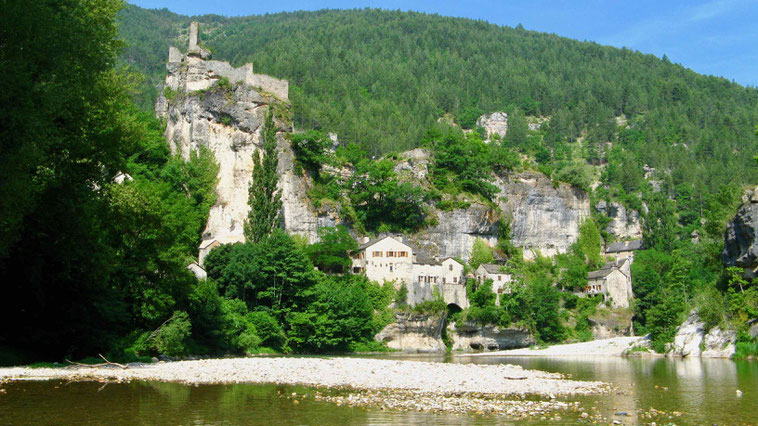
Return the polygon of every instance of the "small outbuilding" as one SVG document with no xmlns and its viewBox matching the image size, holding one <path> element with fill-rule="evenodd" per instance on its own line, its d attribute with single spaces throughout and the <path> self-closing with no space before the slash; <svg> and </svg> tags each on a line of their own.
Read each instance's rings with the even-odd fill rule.
<svg viewBox="0 0 758 426">
<path fill-rule="evenodd" d="M 631 258 L 625 258 L 609 262 L 600 269 L 589 273 L 588 276 L 588 284 L 579 295 L 585 296 L 603 295 L 606 300 L 610 299 L 612 308 L 624 308 L 629 307 L 633 296 L 631 273 Z"/>
</svg>

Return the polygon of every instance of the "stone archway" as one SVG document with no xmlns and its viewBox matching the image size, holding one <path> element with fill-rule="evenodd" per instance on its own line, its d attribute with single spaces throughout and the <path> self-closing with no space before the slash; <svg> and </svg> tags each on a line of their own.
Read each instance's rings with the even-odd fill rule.
<svg viewBox="0 0 758 426">
<path fill-rule="evenodd" d="M 447 309 L 448 315 L 452 315 L 462 311 L 462 309 L 458 304 L 454 303 L 450 303 L 447 305 Z"/>
</svg>

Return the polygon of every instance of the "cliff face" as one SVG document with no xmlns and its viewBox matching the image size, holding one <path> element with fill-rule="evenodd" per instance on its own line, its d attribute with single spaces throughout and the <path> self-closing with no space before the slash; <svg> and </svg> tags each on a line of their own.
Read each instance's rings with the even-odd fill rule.
<svg viewBox="0 0 758 426">
<path fill-rule="evenodd" d="M 579 236 L 579 227 L 590 214 L 589 198 L 586 192 L 563 183 L 555 187 L 550 179 L 541 173 L 533 172 L 522 172 L 502 178 L 498 178 L 494 184 L 501 189 L 497 197 L 499 206 L 511 221 L 512 243 L 524 249 L 524 257 L 528 259 L 535 257 L 537 251 L 548 256 L 566 252 Z"/>
<path fill-rule="evenodd" d="M 527 171 L 503 176 L 496 176 L 492 183 L 500 190 L 494 200 L 510 222 L 512 242 L 523 249 L 525 258 L 532 259 L 537 251 L 549 256 L 567 251 L 578 237 L 580 224 L 590 215 L 589 197 L 585 192 L 566 184 L 561 184 L 555 187 L 550 179 L 541 173 Z M 468 208 L 443 211 L 433 208 L 432 212 L 438 223 L 411 237 L 410 241 L 427 252 L 442 257 L 458 257 L 468 260 L 475 240 L 480 237 L 492 245 L 496 245 L 499 232 L 499 216 L 495 210 L 484 204 L 473 202 Z M 421 182 L 427 178 L 430 153 L 423 149 L 417 149 L 402 154 L 395 170 L 401 178 L 413 182 Z"/>
<path fill-rule="evenodd" d="M 754 278 L 758 269 L 758 197 L 752 195 L 747 202 L 741 206 L 736 215 L 728 224 L 725 234 L 725 247 L 722 253 L 722 260 L 725 266 L 736 266 L 744 269 L 747 278 Z"/>
<path fill-rule="evenodd" d="M 172 46 L 167 65 L 166 90 L 160 95 L 156 105 L 156 114 L 166 120 L 165 135 L 174 154 L 178 153 L 186 159 L 201 146 L 211 150 L 220 166 L 217 188 L 218 199 L 215 205 L 211 208 L 201 247 L 201 260 L 213 246 L 213 240 L 223 244 L 244 241 L 243 228 L 249 210 L 248 193 L 252 179 L 253 157 L 262 147 L 261 130 L 267 111 L 273 107 L 277 112 L 276 117 L 287 116 L 289 107 L 285 82 L 270 77 L 253 74 L 251 64 L 235 69 L 225 62 L 206 60 L 208 53 L 201 55 L 190 49 L 189 55 L 183 55 Z M 315 239 L 318 219 L 306 197 L 308 182 L 306 178 L 295 175 L 293 171 L 294 154 L 283 135 L 292 128 L 284 119 L 276 118 L 279 159 L 280 187 L 283 202 L 282 221 L 289 232 L 306 235 L 311 240 Z"/>
<path fill-rule="evenodd" d="M 379 333 L 375 337 L 376 341 L 384 342 L 389 348 L 406 352 L 445 352 L 445 346 L 442 340 L 442 331 L 445 321 L 445 315 L 437 315 L 402 313 L 397 313 L 395 322 L 387 326 Z"/>
<path fill-rule="evenodd" d="M 596 210 L 611 219 L 604 230 L 618 239 L 642 239 L 642 227 L 640 221 L 640 215 L 636 210 L 628 209 L 623 205 L 615 201 L 608 203 L 604 201 L 599 201 L 595 206 Z"/>
</svg>

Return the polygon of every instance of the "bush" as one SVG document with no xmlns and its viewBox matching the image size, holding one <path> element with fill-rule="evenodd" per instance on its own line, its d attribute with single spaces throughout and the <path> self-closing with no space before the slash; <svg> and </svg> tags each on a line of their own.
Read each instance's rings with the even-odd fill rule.
<svg viewBox="0 0 758 426">
<path fill-rule="evenodd" d="M 372 323 L 373 309 L 370 298 L 364 288 L 360 277 L 353 276 L 339 277 L 325 276 L 314 288 L 314 301 L 308 305 L 304 312 L 290 312 L 287 318 L 290 328 L 288 336 L 290 345 L 296 350 L 302 352 L 322 352 L 345 351 L 349 350 L 351 344 L 355 342 L 367 341 L 373 338 L 372 329 Z"/>
<path fill-rule="evenodd" d="M 286 345 L 286 337 L 283 328 L 275 318 L 268 313 L 263 311 L 249 312 L 245 317 L 248 323 L 254 326 L 256 334 L 260 341 L 256 347 L 260 345 L 277 350 L 281 350 Z"/>
<path fill-rule="evenodd" d="M 191 326 L 187 312 L 175 311 L 171 318 L 152 334 L 150 338 L 153 347 L 160 353 L 170 356 L 177 356 L 186 353 L 185 341 L 190 334 Z"/>
</svg>

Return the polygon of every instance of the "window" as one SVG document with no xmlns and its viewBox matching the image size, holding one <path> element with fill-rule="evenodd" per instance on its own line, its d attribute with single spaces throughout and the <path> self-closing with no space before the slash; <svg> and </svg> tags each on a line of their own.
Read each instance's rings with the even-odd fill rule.
<svg viewBox="0 0 758 426">
<path fill-rule="evenodd" d="M 371 254 L 373 254 L 373 257 L 382 257 L 382 252 L 380 251 L 375 251 Z"/>
<path fill-rule="evenodd" d="M 502 281 L 502 276 L 500 275 L 498 275 L 498 281 Z"/>
<path fill-rule="evenodd" d="M 446 284 L 446 277 L 443 277 L 442 279 L 442 283 L 445 284 Z"/>
<path fill-rule="evenodd" d="M 418 282 L 421 283 L 423 282 L 423 276 L 419 276 L 418 278 Z"/>
<path fill-rule="evenodd" d="M 395 252 L 393 251 L 387 251 L 386 253 L 387 257 L 395 257 Z"/>
<path fill-rule="evenodd" d="M 408 252 L 404 251 L 400 251 L 399 253 L 398 251 L 398 257 L 408 257 Z"/>
<path fill-rule="evenodd" d="M 451 264 L 449 264 L 449 270 L 452 271 L 453 269 L 453 265 Z"/>
<path fill-rule="evenodd" d="M 389 271 L 392 272 L 393 272 L 393 266 L 391 263 L 389 266 Z"/>
<path fill-rule="evenodd" d="M 458 278 L 456 277 L 454 277 L 453 280 L 454 283 L 457 283 L 458 282 Z"/>
</svg>

